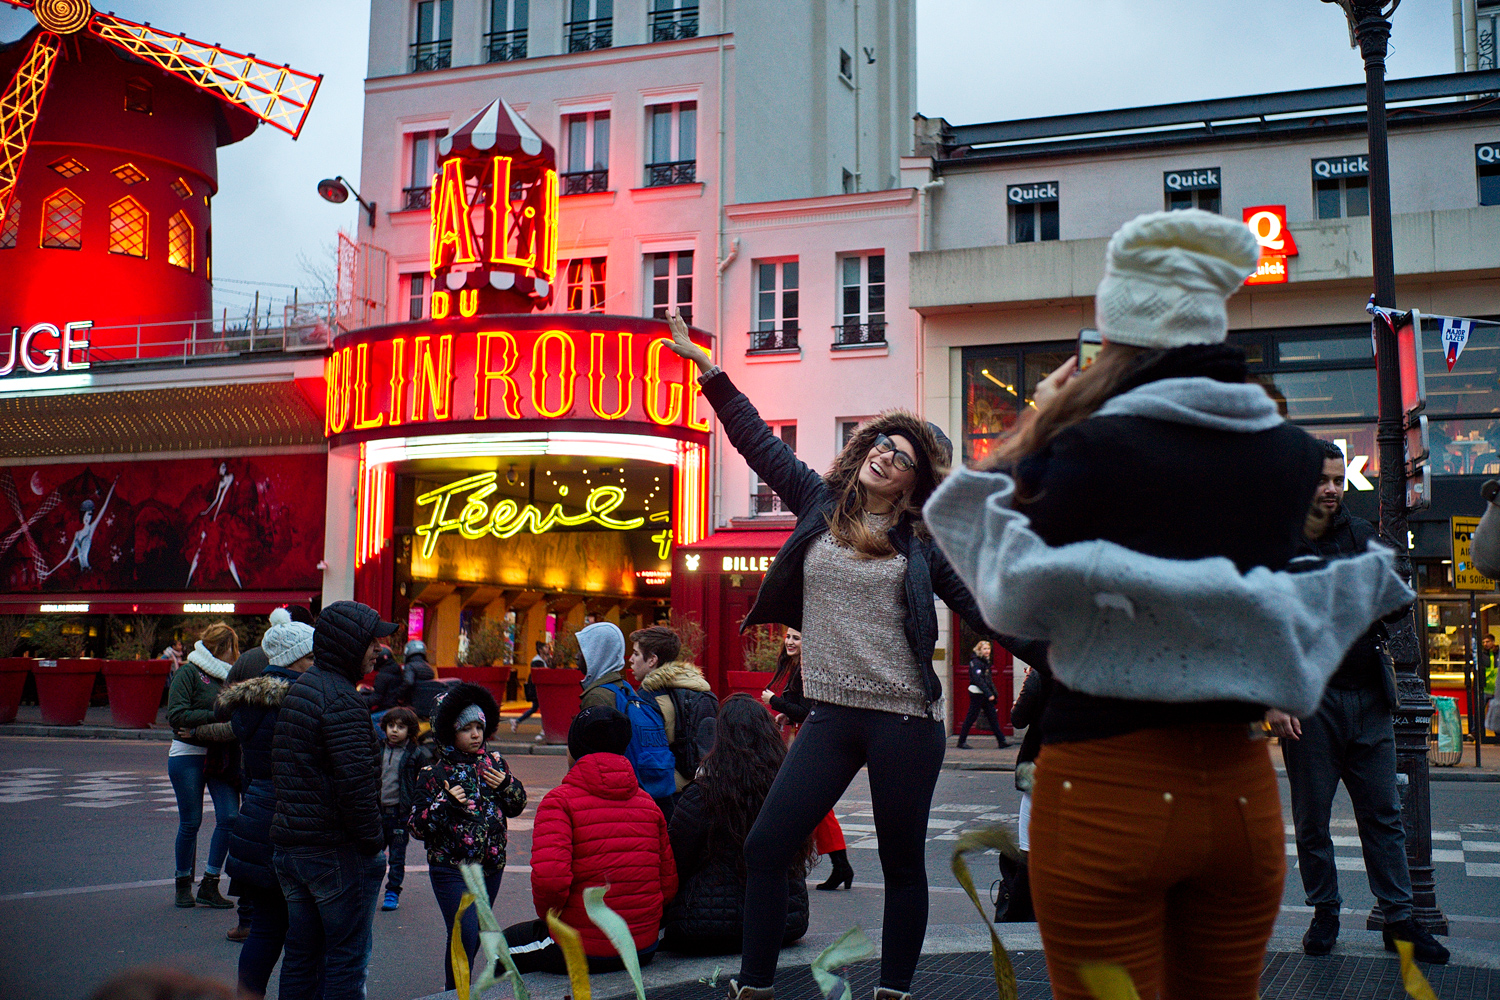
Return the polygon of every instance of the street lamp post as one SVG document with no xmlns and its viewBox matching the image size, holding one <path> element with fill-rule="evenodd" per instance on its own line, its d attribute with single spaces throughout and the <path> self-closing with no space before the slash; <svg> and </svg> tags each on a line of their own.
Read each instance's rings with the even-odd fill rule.
<svg viewBox="0 0 1500 1000">
<path fill-rule="evenodd" d="M 1389 628 L 1388 650 L 1394 661 L 1399 702 L 1394 714 L 1397 762 L 1408 865 L 1412 884 L 1414 918 L 1432 933 L 1447 934 L 1448 921 L 1437 905 L 1431 852 L 1432 848 L 1428 756 L 1433 706 L 1420 670 L 1420 654 L 1413 611 Z M 1370 207 L 1374 301 L 1376 305 L 1390 309 L 1396 306 L 1384 80 L 1386 52 L 1391 30 L 1390 18 L 1401 0 L 1323 0 L 1341 5 L 1365 63 Z M 1399 573 L 1411 581 L 1405 484 L 1405 427 L 1396 335 L 1391 325 L 1378 316 L 1373 321 L 1378 381 L 1379 519 L 1382 538 L 1396 548 Z M 1368 929 L 1381 929 L 1384 917 L 1377 903 L 1367 921 Z"/>
</svg>

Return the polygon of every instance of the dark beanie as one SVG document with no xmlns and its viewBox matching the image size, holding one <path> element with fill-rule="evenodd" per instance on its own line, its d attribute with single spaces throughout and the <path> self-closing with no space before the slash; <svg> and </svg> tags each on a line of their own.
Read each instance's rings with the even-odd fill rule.
<svg viewBox="0 0 1500 1000">
<path fill-rule="evenodd" d="M 632 737 L 632 727 L 628 718 L 614 708 L 603 706 L 593 706 L 580 712 L 571 723 L 568 735 L 568 751 L 576 762 L 591 753 L 604 752 L 623 755 Z"/>
</svg>

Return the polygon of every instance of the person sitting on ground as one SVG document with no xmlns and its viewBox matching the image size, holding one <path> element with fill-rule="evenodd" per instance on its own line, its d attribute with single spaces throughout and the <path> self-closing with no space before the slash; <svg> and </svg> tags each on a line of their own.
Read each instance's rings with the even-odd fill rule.
<svg viewBox="0 0 1500 1000">
<path fill-rule="evenodd" d="M 665 819 L 657 805 L 639 786 L 631 764 L 623 755 L 633 733 L 630 721 L 611 706 L 595 706 L 582 710 L 570 725 L 568 743 L 569 771 L 561 783 L 544 797 L 537 810 L 532 845 L 532 890 L 538 919 L 512 925 L 504 931 L 510 953 L 520 972 L 544 971 L 559 974 L 567 973 L 563 951 L 551 937 L 545 916 L 555 909 L 561 920 L 579 932 L 591 973 L 618 971 L 624 967 L 613 945 L 586 913 L 584 891 L 605 885 L 605 903 L 629 925 L 641 966 L 654 958 L 664 905 L 677 893 L 678 879 Z"/>
<path fill-rule="evenodd" d="M 396 706 L 383 713 L 381 724 L 385 742 L 381 749 L 382 757 L 381 806 L 387 855 L 387 873 L 386 890 L 381 909 L 387 912 L 397 910 L 404 880 L 406 851 L 409 837 L 408 823 L 415 798 L 418 773 L 432 761 L 428 748 L 419 744 L 417 736 L 419 724 L 416 714 L 408 707 Z"/>
<path fill-rule="evenodd" d="M 237 969 L 241 996 L 264 997 L 272 971 L 281 955 L 287 931 L 287 904 L 272 864 L 271 827 L 275 809 L 272 748 L 280 708 L 291 686 L 312 666 L 313 627 L 286 617 L 275 622 L 261 640 L 269 665 L 258 675 L 223 688 L 216 703 L 219 716 L 228 718 L 240 745 L 245 786 L 238 816 L 230 834 L 225 870 L 230 877 L 230 894 L 239 898 L 243 913 L 249 902 L 250 919 Z"/>
<path fill-rule="evenodd" d="M 510 773 L 504 756 L 484 748 L 485 741 L 493 736 L 500 722 L 499 708 L 489 690 L 478 685 L 461 683 L 444 696 L 436 708 L 433 729 L 439 748 L 437 759 L 422 769 L 417 779 L 409 828 L 427 847 L 430 881 L 447 929 L 442 941 L 446 989 L 455 989 L 450 946 L 454 922 L 463 896 L 468 890 L 459 866 L 472 863 L 481 866 L 489 903 L 493 905 L 505 868 L 508 839 L 507 819 L 522 813 L 527 802 L 524 786 Z M 477 913 L 472 909 L 464 913 L 460 938 L 472 965 L 479 946 Z"/>
<path fill-rule="evenodd" d="M 675 762 L 676 798 L 696 775 L 700 763 L 714 747 L 718 701 L 700 669 L 691 663 L 678 660 L 681 650 L 678 634 L 668 626 L 657 625 L 631 633 L 631 670 L 640 691 L 652 696 L 663 718 L 665 729 Z"/>
<path fill-rule="evenodd" d="M 665 914 L 664 949 L 694 954 L 734 954 L 740 950 L 743 931 L 743 907 L 747 873 L 744 861 L 744 843 L 786 755 L 786 747 L 770 714 L 748 694 L 734 693 L 719 711 L 717 742 L 703 762 L 694 781 L 684 788 L 670 823 L 670 837 L 681 886 Z M 809 920 L 809 900 L 806 878 L 813 855 L 811 840 L 786 872 L 789 904 L 782 946 L 791 945 L 806 933 Z"/>
</svg>

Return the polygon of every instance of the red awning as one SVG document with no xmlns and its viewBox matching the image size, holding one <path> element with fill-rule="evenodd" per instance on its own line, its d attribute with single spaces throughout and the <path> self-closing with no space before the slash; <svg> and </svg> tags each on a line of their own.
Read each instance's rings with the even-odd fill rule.
<svg viewBox="0 0 1500 1000">
<path fill-rule="evenodd" d="M 96 614 L 181 614 L 201 611 L 254 616 L 267 615 L 276 608 L 294 603 L 308 606 L 315 595 L 310 591 L 293 592 L 167 593 L 22 593 L 0 594 L 0 614 L 37 614 L 45 611 Z"/>
<path fill-rule="evenodd" d="M 794 525 L 776 525 L 768 528 L 731 528 L 721 529 L 700 541 L 680 546 L 679 551 L 700 551 L 734 549 L 763 551 L 768 554 L 776 553 L 791 535 Z"/>
</svg>

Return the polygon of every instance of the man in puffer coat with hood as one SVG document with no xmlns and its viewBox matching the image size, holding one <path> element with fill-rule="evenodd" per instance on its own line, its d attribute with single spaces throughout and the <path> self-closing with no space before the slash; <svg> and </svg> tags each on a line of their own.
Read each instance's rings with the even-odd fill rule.
<svg viewBox="0 0 1500 1000">
<path fill-rule="evenodd" d="M 287 900 L 289 924 L 279 994 L 285 1000 L 363 1000 L 372 938 L 372 919 L 385 866 L 382 818 L 379 807 L 380 757 L 366 703 L 354 687 L 375 662 L 379 639 L 397 630 L 366 605 L 344 600 L 325 607 L 316 626 L 313 645 L 314 665 L 287 691 L 276 723 L 272 756 L 276 805 L 271 832 L 276 872 Z"/>
</svg>

